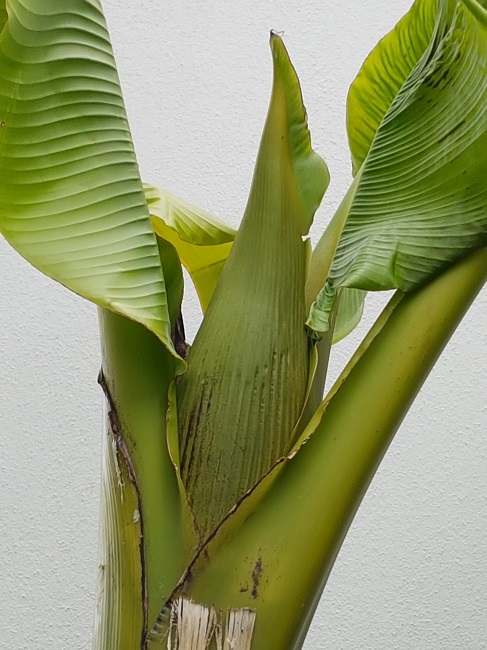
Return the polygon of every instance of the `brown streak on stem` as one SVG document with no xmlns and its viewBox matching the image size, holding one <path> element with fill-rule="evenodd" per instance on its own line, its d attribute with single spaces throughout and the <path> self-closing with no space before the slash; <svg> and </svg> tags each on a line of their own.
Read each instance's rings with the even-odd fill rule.
<svg viewBox="0 0 487 650">
<path fill-rule="evenodd" d="M 144 522 L 142 506 L 142 498 L 137 479 L 135 468 L 131 458 L 129 450 L 123 438 L 122 429 L 114 401 L 111 395 L 102 368 L 100 370 L 97 381 L 104 393 L 108 406 L 108 417 L 110 426 L 114 439 L 117 451 L 123 459 L 129 479 L 135 490 L 138 507 L 141 538 L 139 544 L 139 549 L 141 565 L 141 582 L 143 623 L 141 639 L 141 650 L 147 649 L 148 621 L 148 604 L 147 581 L 145 559 L 144 536 Z"/>
<path fill-rule="evenodd" d="M 260 556 L 256 562 L 252 573 L 252 577 L 253 587 L 251 593 L 253 599 L 256 599 L 258 595 L 258 588 L 259 588 L 263 570 L 262 558 Z"/>
</svg>

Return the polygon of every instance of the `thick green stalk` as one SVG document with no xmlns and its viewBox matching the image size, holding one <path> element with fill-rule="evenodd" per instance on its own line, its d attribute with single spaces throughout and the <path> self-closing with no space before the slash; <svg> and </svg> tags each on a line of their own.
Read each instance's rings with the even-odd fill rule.
<svg viewBox="0 0 487 650">
<path fill-rule="evenodd" d="M 169 456 L 166 437 L 166 424 L 169 387 L 174 375 L 175 364 L 172 356 L 156 337 L 141 325 L 105 310 L 100 310 L 100 325 L 103 358 L 101 380 L 108 401 L 109 419 L 103 474 L 100 586 L 97 608 L 94 648 L 101 650 L 132 650 L 141 647 L 147 630 L 154 622 L 159 611 L 183 571 L 194 542 L 184 503 L 181 499 L 174 466 Z"/>
<path fill-rule="evenodd" d="M 396 294 L 310 423 L 316 432 L 257 489 L 225 523 L 197 559 L 177 591 L 203 603 L 211 603 L 218 608 L 249 607 L 257 611 L 252 650 L 287 650 L 301 647 L 316 606 L 347 530 L 370 482 L 399 425 L 440 353 L 487 277 L 487 251 L 483 249 L 474 253 L 420 290 L 410 294 Z"/>
</svg>

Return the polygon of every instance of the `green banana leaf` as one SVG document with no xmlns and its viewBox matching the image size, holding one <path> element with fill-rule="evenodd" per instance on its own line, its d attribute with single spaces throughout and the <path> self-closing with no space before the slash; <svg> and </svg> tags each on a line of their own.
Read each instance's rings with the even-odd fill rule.
<svg viewBox="0 0 487 650">
<path fill-rule="evenodd" d="M 143 324 L 155 333 L 176 357 L 171 341 L 166 292 L 156 239 L 153 232 L 136 161 L 106 25 L 98 0 L 64 0 L 56 4 L 49 0 L 8 0 L 1 8 L 0 66 L 0 231 L 14 248 L 38 269 L 87 299 Z"/>
<path fill-rule="evenodd" d="M 276 108 L 276 119 L 284 119 L 287 123 L 288 150 L 286 154 L 289 158 L 301 207 L 299 213 L 301 219 L 300 230 L 302 236 L 307 235 L 312 224 L 315 213 L 319 206 L 328 187 L 330 180 L 328 169 L 323 159 L 312 149 L 310 133 L 307 124 L 307 116 L 297 75 L 281 39 L 277 34 L 271 33 L 271 46 L 274 63 L 274 86 L 273 90 L 276 94 L 276 102 L 281 101 Z M 279 91 L 277 87 L 279 83 L 283 84 L 280 90 L 281 96 L 277 98 Z M 278 150 L 267 155 L 278 155 Z M 264 132 L 262 147 L 266 134 Z M 258 180 L 254 176 L 254 183 Z"/>
<path fill-rule="evenodd" d="M 357 173 L 366 158 L 379 127 L 401 88 L 429 46 L 434 28 L 438 9 L 436 0 L 432 1 L 416 0 L 408 13 L 403 16 L 394 29 L 382 39 L 367 58 L 349 90 L 347 105 L 347 130 L 353 165 L 353 174 Z"/>
<path fill-rule="evenodd" d="M 155 233 L 161 238 L 169 242 L 176 248 L 181 262 L 187 270 L 195 286 L 203 312 L 205 312 L 230 252 L 236 231 L 213 216 L 180 199 L 167 191 L 145 183 L 144 189 Z"/>
<path fill-rule="evenodd" d="M 151 215 L 159 218 L 170 228 L 177 233 L 181 241 L 197 246 L 213 246 L 225 243 L 231 243 L 235 239 L 236 231 L 231 227 L 218 219 L 214 216 L 197 208 L 193 205 L 167 191 L 150 184 L 144 183 L 144 190 Z"/>
<path fill-rule="evenodd" d="M 485 182 L 487 163 L 487 13 L 475 0 L 417 0 L 410 12 L 368 58 L 350 92 L 348 111 L 349 138 L 355 169 L 360 166 L 359 182 L 355 183 L 348 211 L 343 220 L 340 240 L 326 281 L 311 309 L 308 325 L 319 332 L 327 331 L 338 288 L 349 287 L 365 290 L 399 289 L 410 291 L 487 241 L 487 186 Z M 378 82 L 389 78 L 391 83 Z"/>
<path fill-rule="evenodd" d="M 99 305 L 103 359 L 101 381 L 108 399 L 109 413 L 103 472 L 100 583 L 94 645 L 104 650 L 141 647 L 147 631 L 190 558 L 195 542 L 192 520 L 168 449 L 166 423 L 170 386 L 183 366 L 173 347 L 182 294 L 182 275 L 177 253 L 169 243 L 156 240 L 133 149 L 112 52 L 99 1 L 76 0 L 54 3 L 44 0 L 10 0 L 1 7 L 0 66 L 0 230 L 12 246 L 40 270 Z"/>
</svg>

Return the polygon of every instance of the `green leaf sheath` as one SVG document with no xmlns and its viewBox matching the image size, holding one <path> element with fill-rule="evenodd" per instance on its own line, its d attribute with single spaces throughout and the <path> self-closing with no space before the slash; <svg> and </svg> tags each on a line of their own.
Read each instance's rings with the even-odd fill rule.
<svg viewBox="0 0 487 650">
<path fill-rule="evenodd" d="M 201 603 L 212 603 L 217 609 L 249 607 L 257 611 L 252 650 L 297 650 L 301 647 L 315 609 L 344 537 L 367 488 L 400 423 L 438 356 L 468 307 L 487 278 L 487 251 L 483 249 L 472 254 L 424 287 L 408 294 L 397 292 L 319 409 L 289 459 L 276 468 L 224 523 L 199 556 L 179 592 Z"/>
<path fill-rule="evenodd" d="M 328 179 L 323 162 L 317 162 L 321 171 L 309 188 L 295 169 L 315 168 L 317 159 L 311 149 L 299 84 L 281 40 L 273 35 L 270 40 L 274 63 L 274 83 L 269 111 L 261 143 L 247 207 L 231 252 L 188 357 L 188 372 L 178 380 L 178 405 L 182 475 L 202 536 L 206 536 L 241 497 L 268 469 L 288 444 L 303 405 L 307 382 L 308 364 L 308 342 L 304 326 L 305 315 L 304 294 L 306 255 L 301 233 L 307 229 L 312 209 L 324 193 Z"/>
<path fill-rule="evenodd" d="M 487 241 L 487 186 L 485 179 L 487 162 L 487 25 L 462 2 L 421 0 L 412 8 L 415 16 L 428 15 L 428 6 L 436 7 L 436 18 L 428 46 L 386 110 L 369 147 L 327 281 L 311 310 L 310 324 L 320 322 L 322 330 L 326 330 L 337 291 L 342 286 L 366 290 L 398 289 L 410 291 Z M 367 102 L 372 106 L 371 96 L 379 92 L 371 80 L 383 64 L 383 75 L 389 74 L 390 62 L 397 53 L 392 35 L 379 46 L 379 55 L 368 59 L 358 80 L 361 91 L 351 91 L 350 103 Z M 415 36 L 423 44 L 424 24 L 410 18 L 397 38 L 406 49 L 407 37 L 416 48 Z M 351 140 L 354 157 L 359 159 L 366 149 L 357 135 L 359 127 L 353 126 Z M 376 124 L 369 120 L 370 133 Z M 359 120 L 360 111 L 355 107 L 355 114 Z M 369 81 L 368 94 L 363 90 Z"/>
<path fill-rule="evenodd" d="M 40 270 L 87 299 L 139 322 L 150 329 L 172 350 L 166 293 L 156 240 L 153 232 L 136 161 L 107 30 L 98 0 L 21 0 L 8 0 L 4 6 L 9 14 L 0 36 L 0 231 L 17 251 Z"/>
<path fill-rule="evenodd" d="M 104 309 L 100 314 L 100 330 L 103 358 L 102 367 L 108 391 L 111 397 L 113 410 L 119 430 L 112 433 L 113 437 L 120 434 L 130 459 L 140 499 L 138 506 L 140 521 L 143 527 L 143 537 L 135 546 L 124 543 L 120 552 L 117 566 L 113 569 L 121 582 L 127 569 L 133 562 L 134 555 L 140 558 L 138 544 L 143 544 L 143 566 L 147 592 L 147 616 L 151 626 L 166 597 L 177 582 L 194 542 L 191 538 L 191 521 L 185 519 L 184 503 L 179 491 L 175 469 L 168 452 L 166 423 L 169 387 L 175 372 L 175 360 L 155 336 L 141 325 Z M 119 517 L 124 517 L 123 502 L 118 502 L 111 506 Z M 139 524 L 133 511 L 125 526 Z M 131 598 L 129 591 L 121 591 L 120 599 Z M 133 485 L 129 482 L 125 485 L 127 492 L 133 492 Z M 116 491 L 110 484 L 114 480 L 105 477 L 110 489 Z M 109 540 L 100 539 L 101 547 L 108 544 Z M 118 463 L 124 464 L 123 456 Z"/>
</svg>

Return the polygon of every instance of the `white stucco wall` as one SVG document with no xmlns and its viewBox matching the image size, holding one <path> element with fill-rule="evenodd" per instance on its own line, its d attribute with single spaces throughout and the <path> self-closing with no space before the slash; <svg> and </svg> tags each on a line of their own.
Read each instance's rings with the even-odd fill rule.
<svg viewBox="0 0 487 650">
<path fill-rule="evenodd" d="M 328 160 L 333 183 L 313 229 L 315 238 L 329 218 L 351 179 L 343 116 L 347 89 L 367 53 L 408 7 L 411 0 L 353 0 L 293 2 L 289 0 L 199 1 L 161 0 L 104 0 L 143 178 L 159 184 L 237 224 L 244 207 L 270 90 L 271 68 L 267 42 L 269 29 L 285 30 L 286 43 L 300 75 L 316 149 Z M 487 649 L 487 418 L 486 395 L 487 341 L 485 322 L 487 294 L 485 290 L 465 319 L 418 398 L 379 471 L 344 544 L 308 637 L 306 650 Z M 84 649 L 90 648 L 96 570 L 102 397 L 95 381 L 99 364 L 95 308 L 35 272 L 0 240 L 0 599 L 0 647 L 11 650 Z M 337 347 L 332 363 L 334 377 L 359 336 Z M 188 300 L 185 320 L 196 322 L 198 314 L 194 301 Z"/>
</svg>

